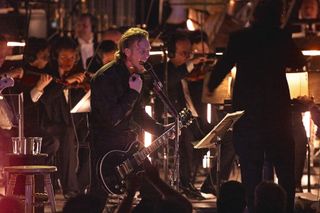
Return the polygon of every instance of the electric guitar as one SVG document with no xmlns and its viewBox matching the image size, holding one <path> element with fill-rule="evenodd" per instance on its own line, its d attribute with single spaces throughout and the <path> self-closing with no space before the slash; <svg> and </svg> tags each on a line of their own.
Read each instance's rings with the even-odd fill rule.
<svg viewBox="0 0 320 213">
<path fill-rule="evenodd" d="M 167 139 L 175 132 L 175 125 L 174 125 L 168 129 L 160 136 L 152 142 L 150 146 L 141 148 L 141 144 L 137 141 L 133 142 L 129 146 L 125 151 L 119 150 L 113 150 L 105 154 L 100 161 L 97 168 L 98 175 L 103 184 L 102 183 L 103 187 L 110 193 L 119 195 L 126 192 L 126 179 L 129 174 L 141 172 L 142 168 L 141 166 L 149 154 L 155 151 L 161 146 L 166 143 Z M 186 127 L 192 123 L 192 116 L 189 110 L 185 109 L 179 113 L 179 118 L 180 128 Z"/>
<path fill-rule="evenodd" d="M 0 76 L 0 95 L 4 89 L 8 87 L 13 87 L 14 85 L 14 79 L 10 77 L 2 76 Z"/>
</svg>

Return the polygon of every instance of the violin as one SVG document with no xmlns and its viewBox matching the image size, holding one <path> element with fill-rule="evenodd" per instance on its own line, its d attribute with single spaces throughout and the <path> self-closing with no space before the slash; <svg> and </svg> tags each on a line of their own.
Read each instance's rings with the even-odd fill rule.
<svg viewBox="0 0 320 213">
<path fill-rule="evenodd" d="M 212 58 L 208 58 L 204 61 L 194 65 L 194 69 L 186 76 L 186 80 L 192 82 L 196 81 L 200 81 L 204 79 L 207 72 L 211 71 L 216 62 L 216 59 Z"/>
<path fill-rule="evenodd" d="M 40 71 L 36 69 L 30 68 L 32 69 L 24 68 L 23 67 L 24 73 L 23 77 L 20 82 L 24 85 L 29 86 L 35 86 L 39 80 L 41 75 L 45 74 L 51 76 L 53 81 L 56 83 L 66 87 L 68 86 L 68 83 L 64 81 L 61 79 L 55 77 L 51 75 Z"/>
<path fill-rule="evenodd" d="M 81 82 L 77 82 L 69 83 L 64 80 L 65 85 L 67 89 L 82 89 L 86 92 L 90 90 L 90 81 L 93 75 L 93 74 L 87 71 L 84 72 L 85 76 L 84 80 Z M 65 77 L 62 79 L 66 79 L 68 77 L 76 74 L 80 72 L 71 72 L 67 74 L 69 75 L 63 76 Z"/>
</svg>

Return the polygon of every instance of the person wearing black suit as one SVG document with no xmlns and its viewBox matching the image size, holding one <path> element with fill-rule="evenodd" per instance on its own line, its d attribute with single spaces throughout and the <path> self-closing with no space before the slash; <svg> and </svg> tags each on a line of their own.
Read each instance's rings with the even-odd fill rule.
<svg viewBox="0 0 320 213">
<path fill-rule="evenodd" d="M 85 13 L 84 13 L 77 17 L 75 28 L 75 39 L 74 39 L 77 44 L 78 45 L 80 54 L 78 66 L 80 66 L 84 69 L 87 70 L 87 59 L 93 56 L 98 45 L 96 40 L 94 36 L 94 18 L 91 14 Z"/>
<path fill-rule="evenodd" d="M 258 4 L 254 13 L 254 21 L 250 27 L 233 33 L 230 36 L 227 48 L 221 60 L 218 61 L 211 74 L 208 84 L 209 95 L 221 82 L 235 64 L 237 68 L 237 72 L 234 85 L 232 105 L 234 111 L 245 110 L 244 114 L 234 126 L 233 131 L 233 135 L 236 151 L 239 156 L 241 168 L 241 179 L 245 186 L 247 195 L 249 212 L 253 212 L 254 189 L 262 181 L 262 169 L 265 155 L 273 164 L 280 184 L 286 191 L 287 195 L 287 212 L 293 212 L 295 191 L 294 168 L 294 142 L 292 136 L 291 123 L 290 96 L 285 73 L 285 67 L 297 68 L 302 67 L 305 63 L 305 59 L 294 43 L 290 34 L 280 28 L 283 5 L 282 0 L 261 0 Z"/>
<path fill-rule="evenodd" d="M 45 70 L 56 80 L 50 83 L 44 90 L 43 94 L 39 100 L 44 105 L 44 111 L 42 117 L 42 127 L 46 132 L 46 134 L 50 135 L 60 142 L 57 152 L 57 164 L 59 177 L 61 182 L 63 193 L 66 199 L 75 196 L 80 191 L 77 174 L 78 164 L 78 158 L 77 153 L 80 140 L 83 138 L 81 133 L 86 134 L 86 121 L 81 114 L 71 114 L 70 111 L 79 101 L 84 96 L 85 92 L 79 88 L 73 88 L 72 85 L 83 82 L 85 75 L 81 70 L 78 70 L 76 64 L 78 59 L 77 46 L 71 38 L 63 37 L 58 39 L 52 48 L 52 57 L 50 63 Z"/>
<path fill-rule="evenodd" d="M 165 82 L 165 64 L 162 63 L 155 66 L 155 71 L 159 78 L 163 83 L 167 83 L 168 91 L 167 91 L 169 99 L 173 104 L 177 111 L 181 111 L 184 108 L 189 108 L 193 116 L 198 118 L 191 124 L 190 127 L 182 129 L 181 132 L 179 151 L 180 159 L 180 187 L 188 197 L 198 199 L 204 199 L 200 192 L 192 183 L 192 174 L 195 160 L 194 151 L 192 143 L 193 142 L 200 139 L 205 136 L 203 132 L 200 128 L 199 120 L 199 116 L 195 106 L 196 103 L 193 103 L 188 87 L 188 83 L 185 79 L 189 73 L 193 70 L 195 64 L 202 60 L 200 57 L 194 60 L 190 58 L 192 51 L 191 41 L 185 32 L 176 32 L 169 36 L 167 45 L 168 47 L 168 55 L 170 59 L 167 65 L 168 81 Z M 156 102 L 155 106 L 156 116 L 159 121 L 163 118 L 163 104 Z"/>
</svg>

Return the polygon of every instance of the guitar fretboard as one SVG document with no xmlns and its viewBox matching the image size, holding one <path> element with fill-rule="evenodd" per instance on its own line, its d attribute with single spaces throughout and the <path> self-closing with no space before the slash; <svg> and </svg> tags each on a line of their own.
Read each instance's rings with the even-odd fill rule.
<svg viewBox="0 0 320 213">
<path fill-rule="evenodd" d="M 160 146 L 164 144 L 169 137 L 175 132 L 175 126 L 172 126 L 164 133 L 155 140 L 154 140 L 150 146 L 146 147 L 142 150 L 140 152 L 147 157 L 147 155 L 148 155 L 157 150 Z"/>
</svg>

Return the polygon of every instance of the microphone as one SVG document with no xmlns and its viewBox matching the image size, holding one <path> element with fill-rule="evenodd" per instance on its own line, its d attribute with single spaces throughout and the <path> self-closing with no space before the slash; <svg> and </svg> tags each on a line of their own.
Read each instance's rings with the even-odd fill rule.
<svg viewBox="0 0 320 213">
<path fill-rule="evenodd" d="M 139 63 L 144 66 L 144 67 L 146 70 L 147 71 L 150 73 L 153 78 L 154 82 L 158 85 L 159 88 L 163 88 L 163 86 L 161 82 L 153 69 L 152 65 L 150 64 L 152 63 L 140 61 Z"/>
<path fill-rule="evenodd" d="M 142 65 L 143 65 L 143 66 L 146 70 L 147 71 L 151 72 L 152 75 L 155 75 L 153 68 L 151 64 L 152 63 L 141 61 L 139 61 L 139 64 Z"/>
</svg>

